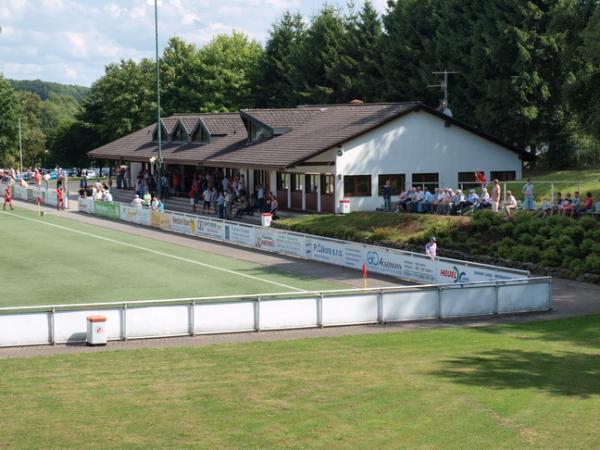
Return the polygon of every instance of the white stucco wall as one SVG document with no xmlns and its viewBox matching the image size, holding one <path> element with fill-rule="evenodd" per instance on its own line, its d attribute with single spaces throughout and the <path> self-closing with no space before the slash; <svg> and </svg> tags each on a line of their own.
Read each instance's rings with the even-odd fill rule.
<svg viewBox="0 0 600 450">
<path fill-rule="evenodd" d="M 350 197 L 352 210 L 373 210 L 383 205 L 383 198 L 378 195 L 378 174 L 405 174 L 407 185 L 412 185 L 412 173 L 438 173 L 440 186 L 458 188 L 458 172 L 484 171 L 489 181 L 491 171 L 515 171 L 518 180 L 522 175 L 522 162 L 516 153 L 456 126 L 446 127 L 443 120 L 425 112 L 421 111 L 404 116 L 346 143 L 342 148 L 343 154 L 336 157 L 336 173 L 344 175 L 371 175 L 371 197 Z M 336 177 L 336 206 L 343 197 L 343 178 Z"/>
</svg>

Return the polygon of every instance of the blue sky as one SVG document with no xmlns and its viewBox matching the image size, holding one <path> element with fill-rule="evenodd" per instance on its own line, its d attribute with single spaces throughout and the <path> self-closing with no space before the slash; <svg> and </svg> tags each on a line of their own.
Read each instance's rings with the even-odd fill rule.
<svg viewBox="0 0 600 450">
<path fill-rule="evenodd" d="M 129 58 L 138 59 L 154 56 L 154 13 L 153 0 L 0 0 L 0 71 L 6 78 L 23 79 L 36 79 L 88 86 L 102 75 L 106 64 Z M 242 31 L 252 38 L 264 43 L 272 24 L 287 10 L 296 11 L 308 18 L 317 13 L 325 1 L 317 0 L 162 0 L 159 9 L 159 44 L 162 48 L 171 36 L 175 35 L 201 46 L 217 34 L 228 33 L 235 29 Z M 372 0 L 373 4 L 383 13 L 386 0 Z M 346 0 L 327 0 L 328 5 L 346 5 Z"/>
</svg>

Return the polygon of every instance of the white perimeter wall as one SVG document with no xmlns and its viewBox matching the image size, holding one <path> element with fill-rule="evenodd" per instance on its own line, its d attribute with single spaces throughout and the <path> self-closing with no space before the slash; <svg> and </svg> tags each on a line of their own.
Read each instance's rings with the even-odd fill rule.
<svg viewBox="0 0 600 450">
<path fill-rule="evenodd" d="M 372 197 L 350 197 L 352 210 L 373 210 L 383 205 L 383 198 L 378 195 L 378 174 L 405 174 L 407 186 L 412 185 L 412 173 L 438 173 L 440 186 L 458 188 L 458 172 L 484 171 L 489 181 L 491 171 L 515 171 L 518 180 L 522 175 L 522 162 L 516 153 L 454 125 L 446 127 L 443 120 L 424 111 L 410 113 L 344 144 L 342 156 L 336 156 L 336 173 L 344 175 L 371 175 Z M 343 179 L 336 178 L 336 206 L 343 197 Z"/>
</svg>

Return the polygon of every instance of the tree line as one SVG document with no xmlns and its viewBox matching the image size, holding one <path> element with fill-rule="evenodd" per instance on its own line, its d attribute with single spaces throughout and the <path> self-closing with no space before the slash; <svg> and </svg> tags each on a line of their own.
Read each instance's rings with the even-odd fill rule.
<svg viewBox="0 0 600 450">
<path fill-rule="evenodd" d="M 415 0 L 390 0 L 385 13 L 380 15 L 369 1 L 342 9 L 326 6 L 308 22 L 298 14 L 287 12 L 273 25 L 264 47 L 239 32 L 218 36 L 206 45 L 198 47 L 177 37 L 171 38 L 160 59 L 162 115 L 191 112 L 230 111 L 255 107 L 294 107 L 299 104 L 345 103 L 355 99 L 371 102 L 420 100 L 434 107 L 439 106 L 440 92 L 427 86 L 440 83 L 432 72 L 446 69 L 460 72 L 451 78 L 449 106 L 456 118 L 531 152 L 548 166 L 559 167 L 574 164 L 583 152 L 600 148 L 600 3 L 596 0 Z M 94 83 L 74 121 L 61 124 L 48 143 L 51 157 L 66 164 L 82 164 L 87 151 L 154 122 L 156 113 L 155 66 L 151 59 L 125 60 L 106 66 L 105 75 Z"/>
</svg>

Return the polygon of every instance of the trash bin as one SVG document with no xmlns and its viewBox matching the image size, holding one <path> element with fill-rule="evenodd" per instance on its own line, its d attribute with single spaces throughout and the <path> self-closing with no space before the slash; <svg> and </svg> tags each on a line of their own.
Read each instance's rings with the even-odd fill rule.
<svg viewBox="0 0 600 450">
<path fill-rule="evenodd" d="M 87 336 L 86 341 L 88 345 L 92 346 L 101 345 L 107 345 L 106 322 L 106 317 L 99 315 L 87 316 Z"/>
<path fill-rule="evenodd" d="M 340 213 L 342 214 L 346 214 L 350 213 L 350 200 L 346 199 L 344 199 L 339 201 L 340 205 Z"/>
<path fill-rule="evenodd" d="M 272 219 L 272 214 L 270 213 L 262 213 L 261 218 L 261 225 L 264 227 L 270 227 Z"/>
</svg>

